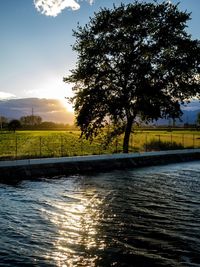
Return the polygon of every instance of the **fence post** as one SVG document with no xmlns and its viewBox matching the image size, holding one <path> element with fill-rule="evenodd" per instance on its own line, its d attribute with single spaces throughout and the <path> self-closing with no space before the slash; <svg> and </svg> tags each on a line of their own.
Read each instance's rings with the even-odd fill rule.
<svg viewBox="0 0 200 267">
<path fill-rule="evenodd" d="M 61 154 L 60 152 L 62 158 L 63 156 L 63 136 L 61 134 L 61 138 L 60 141 L 61 141 L 60 146 L 60 150 Z"/>
<path fill-rule="evenodd" d="M 147 153 L 147 133 L 145 133 L 145 150 Z"/>
<path fill-rule="evenodd" d="M 184 149 L 184 134 L 182 134 L 182 143 Z"/>
<path fill-rule="evenodd" d="M 83 140 L 81 135 L 81 154 L 83 157 Z"/>
<path fill-rule="evenodd" d="M 116 147 L 116 153 L 118 153 L 118 138 L 116 136 L 116 145 L 115 143 Z"/>
<path fill-rule="evenodd" d="M 17 134 L 15 137 L 15 156 L 17 159 L 18 149 L 18 145 Z"/>
<path fill-rule="evenodd" d="M 40 157 L 42 157 L 42 137 L 40 135 L 39 140 L 39 149 Z"/>
<path fill-rule="evenodd" d="M 195 134 L 193 134 L 193 150 L 195 147 Z"/>
<path fill-rule="evenodd" d="M 98 153 L 100 156 L 101 153 L 101 148 L 102 150 L 101 142 L 98 147 Z M 109 145 L 108 144 L 108 146 L 109 146 Z"/>
<path fill-rule="evenodd" d="M 132 140 L 132 133 L 130 133 L 130 146 L 132 151 L 133 151 Z"/>
</svg>

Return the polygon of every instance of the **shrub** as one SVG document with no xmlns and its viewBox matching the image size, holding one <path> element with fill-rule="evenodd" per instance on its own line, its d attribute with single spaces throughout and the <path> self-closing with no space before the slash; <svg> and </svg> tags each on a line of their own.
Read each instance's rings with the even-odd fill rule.
<svg viewBox="0 0 200 267">
<path fill-rule="evenodd" d="M 182 149 L 184 148 L 182 144 L 174 142 L 163 141 L 152 139 L 154 140 L 152 140 L 144 145 L 144 147 L 145 147 L 147 151 L 156 150 L 169 150 Z"/>
</svg>

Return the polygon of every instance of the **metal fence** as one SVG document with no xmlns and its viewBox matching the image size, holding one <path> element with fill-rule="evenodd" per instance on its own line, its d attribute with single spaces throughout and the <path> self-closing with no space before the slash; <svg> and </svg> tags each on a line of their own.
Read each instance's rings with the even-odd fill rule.
<svg viewBox="0 0 200 267">
<path fill-rule="evenodd" d="M 27 158 L 52 157 L 74 156 L 91 155 L 97 154 L 116 153 L 122 152 L 122 143 L 123 137 L 115 139 L 105 150 L 103 144 L 103 140 L 97 138 L 91 143 L 87 140 L 78 137 L 80 136 L 72 132 L 60 133 L 50 133 L 47 132 L 43 135 L 32 133 L 27 134 L 18 132 L 14 134 L 6 133 L 0 133 L 0 160 L 6 159 Z M 179 148 L 200 148 L 200 132 L 192 133 L 174 133 L 166 132 L 162 133 L 138 131 L 130 135 L 129 151 L 131 152 L 174 149 Z"/>
<path fill-rule="evenodd" d="M 170 132 L 159 133 L 155 132 L 136 132 L 131 136 L 130 141 L 130 147 L 134 150 L 142 151 L 157 150 L 163 150 L 164 148 L 169 149 L 174 149 L 178 148 L 182 149 L 187 148 L 200 148 L 200 132 L 197 131 L 195 134 L 194 132 L 182 133 L 181 131 L 176 133 Z"/>
<path fill-rule="evenodd" d="M 73 134 L 53 134 L 42 136 L 34 136 L 20 134 L 16 133 L 17 134 L 0 134 L 0 159 L 17 158 L 28 158 L 51 157 L 56 157 L 86 155 L 108 153 L 108 151 L 112 153 L 110 150 L 103 150 L 102 144 L 100 140 L 96 139 L 94 143 L 90 143 L 89 141 L 82 139 L 77 136 L 73 136 Z"/>
</svg>

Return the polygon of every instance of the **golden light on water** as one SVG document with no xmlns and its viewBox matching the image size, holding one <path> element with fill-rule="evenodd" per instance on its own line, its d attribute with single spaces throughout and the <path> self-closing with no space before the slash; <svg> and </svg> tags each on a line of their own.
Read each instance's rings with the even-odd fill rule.
<svg viewBox="0 0 200 267">
<path fill-rule="evenodd" d="M 53 260 L 56 264 L 56 266 L 61 266 L 74 267 L 76 264 L 81 262 L 83 266 L 95 266 L 96 256 L 91 257 L 89 253 L 91 249 L 100 250 L 105 248 L 105 241 L 99 237 L 98 226 L 100 222 L 101 212 L 101 205 L 103 205 L 103 200 L 99 198 L 99 196 L 92 191 L 88 191 L 81 194 L 70 195 L 70 196 L 65 195 L 66 200 L 49 203 L 54 211 L 43 209 L 42 213 L 46 220 L 49 220 L 54 227 L 56 232 L 54 244 L 54 248 L 52 249 L 50 254 L 46 255 L 46 258 Z M 86 258 L 85 255 L 89 255 Z"/>
</svg>

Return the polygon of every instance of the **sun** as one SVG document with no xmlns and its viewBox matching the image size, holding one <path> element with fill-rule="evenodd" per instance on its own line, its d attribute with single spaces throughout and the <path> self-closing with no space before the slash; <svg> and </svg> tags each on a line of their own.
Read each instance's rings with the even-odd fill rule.
<svg viewBox="0 0 200 267">
<path fill-rule="evenodd" d="M 64 99 L 62 98 L 60 99 L 59 99 L 61 103 L 66 109 L 66 111 L 73 113 L 74 111 L 72 104 L 71 105 L 65 97 Z"/>
<path fill-rule="evenodd" d="M 68 84 L 65 84 L 60 76 L 48 75 L 45 79 L 38 84 L 38 89 L 30 91 L 29 92 L 29 96 L 33 97 L 51 99 L 56 99 L 60 101 L 61 105 L 65 108 L 67 112 L 74 112 L 72 104 L 70 104 L 67 98 L 72 97 L 73 95 L 72 89 L 72 85 Z"/>
</svg>

